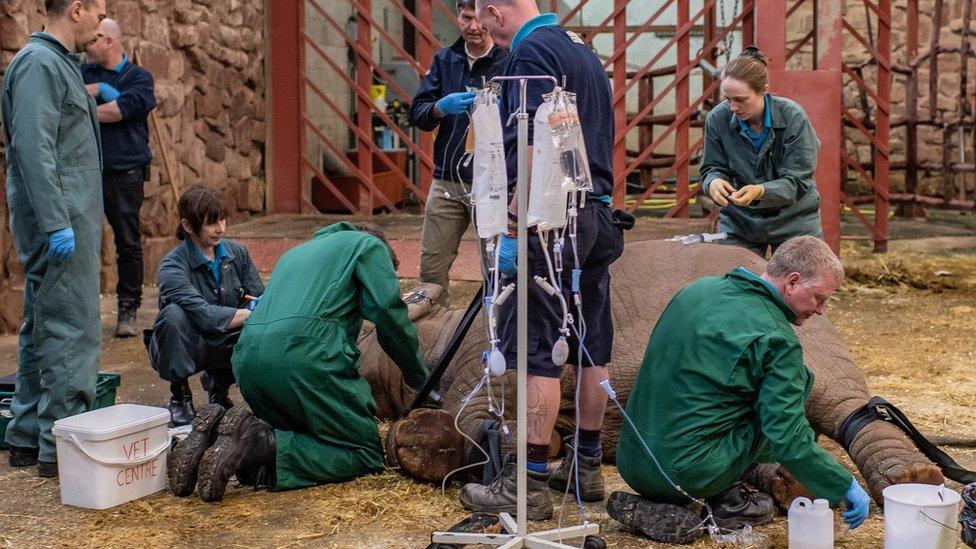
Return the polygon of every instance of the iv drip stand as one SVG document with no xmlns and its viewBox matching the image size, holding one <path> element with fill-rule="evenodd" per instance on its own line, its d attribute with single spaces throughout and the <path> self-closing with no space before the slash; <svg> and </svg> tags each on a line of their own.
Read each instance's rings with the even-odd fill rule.
<svg viewBox="0 0 976 549">
<path fill-rule="evenodd" d="M 528 114 L 526 109 L 527 81 L 535 79 L 551 80 L 554 85 L 559 85 L 554 77 L 546 75 L 528 76 L 496 76 L 490 81 L 514 80 L 519 82 L 520 99 L 519 110 L 514 115 L 517 121 L 517 177 L 518 223 L 517 260 L 520 267 L 517 272 L 517 493 L 516 520 L 508 513 L 501 513 L 498 520 L 506 533 L 498 534 L 451 532 L 434 532 L 431 537 L 433 543 L 458 544 L 484 544 L 509 549 L 525 548 L 534 549 L 575 549 L 558 541 L 599 534 L 599 523 L 590 523 L 527 534 L 526 516 L 527 478 L 526 462 L 527 446 L 527 311 L 528 281 L 527 236 L 528 176 Z"/>
</svg>

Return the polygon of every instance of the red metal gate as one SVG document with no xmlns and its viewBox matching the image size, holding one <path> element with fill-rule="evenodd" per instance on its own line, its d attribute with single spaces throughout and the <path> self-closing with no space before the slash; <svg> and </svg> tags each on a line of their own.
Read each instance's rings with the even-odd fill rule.
<svg viewBox="0 0 976 549">
<path fill-rule="evenodd" d="M 835 249 L 839 243 L 841 130 L 840 71 L 840 32 L 842 24 L 839 1 L 816 1 L 816 26 L 788 47 L 786 19 L 813 0 L 767 1 L 757 10 L 755 0 L 704 0 L 693 13 L 691 0 L 663 0 L 650 15 L 625 0 L 582 0 L 560 14 L 563 25 L 578 31 L 600 53 L 612 82 L 616 133 L 614 137 L 615 206 L 636 210 L 650 199 L 670 201 L 663 216 L 688 217 L 697 193 L 695 167 L 701 158 L 703 116 L 720 100 L 715 68 L 734 40 L 740 45 L 756 42 L 774 62 L 771 80 L 774 92 L 795 98 L 808 110 L 823 143 L 817 178 L 823 199 L 825 235 Z M 377 206 L 396 212 L 399 206 L 376 188 L 373 176 L 381 169 L 423 202 L 433 167 L 430 133 L 422 132 L 414 139 L 371 100 L 370 86 L 379 81 L 408 102 L 414 90 L 397 89 L 397 82 L 373 56 L 373 40 L 394 50 L 420 77 L 441 45 L 433 31 L 434 15 L 453 21 L 454 15 L 443 0 L 418 0 L 388 3 L 404 21 L 399 41 L 372 14 L 374 0 L 333 0 L 327 10 L 323 0 L 278 3 L 270 10 L 272 134 L 270 147 L 271 211 L 280 212 L 315 211 L 310 197 L 317 186 L 330 192 L 346 210 L 367 215 Z M 373 140 L 373 117 L 396 133 L 417 168 L 411 172 L 384 155 Z M 310 14 L 320 19 L 335 36 L 341 36 L 355 68 L 352 74 L 304 28 Z M 327 108 L 338 124 L 348 128 L 353 150 L 365 152 L 352 156 L 306 115 L 313 102 Z M 310 60 L 326 64 L 331 79 L 342 82 L 355 96 L 354 105 L 344 108 L 304 69 Z M 356 193 L 344 192 L 307 151 L 310 143 L 327 151 L 355 184 Z M 815 44 L 812 66 L 800 72 L 787 68 L 786 60 L 811 44 Z M 888 189 L 884 158 L 876 165 L 873 180 L 882 202 Z M 351 8 L 352 24 L 343 27 L 334 6 Z M 651 51 L 642 40 L 653 35 L 660 41 Z M 627 194 L 628 182 L 640 191 Z M 878 43 L 876 51 L 886 51 L 887 45 Z M 558 8 L 556 0 L 547 1 L 551 9 Z M 883 13 L 891 0 L 881 0 Z M 808 93 L 829 88 L 831 93 Z M 879 88 L 879 98 L 888 92 Z M 883 145 L 883 135 L 874 136 Z M 874 232 L 880 238 L 884 227 Z"/>
</svg>

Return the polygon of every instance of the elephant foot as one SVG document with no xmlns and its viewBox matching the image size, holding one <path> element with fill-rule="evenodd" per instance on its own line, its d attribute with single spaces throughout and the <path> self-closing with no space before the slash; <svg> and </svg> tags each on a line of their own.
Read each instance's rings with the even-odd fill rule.
<svg viewBox="0 0 976 549">
<path fill-rule="evenodd" d="M 780 511 L 785 512 L 796 497 L 814 498 L 788 471 L 776 463 L 756 464 L 745 472 L 742 481 L 771 496 Z"/>
<path fill-rule="evenodd" d="M 465 440 L 455 428 L 453 415 L 443 410 L 421 408 L 413 411 L 404 418 L 392 424 L 385 441 L 386 462 L 390 467 L 399 468 L 402 473 L 414 479 L 429 482 L 439 482 L 451 472 L 463 465 Z"/>
</svg>

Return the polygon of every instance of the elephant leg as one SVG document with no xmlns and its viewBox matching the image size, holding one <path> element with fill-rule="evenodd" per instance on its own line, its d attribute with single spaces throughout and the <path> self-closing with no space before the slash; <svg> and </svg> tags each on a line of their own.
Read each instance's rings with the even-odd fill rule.
<svg viewBox="0 0 976 549">
<path fill-rule="evenodd" d="M 944 478 L 939 468 L 925 457 L 914 445 L 903 432 L 893 425 L 882 421 L 875 421 L 865 426 L 852 442 L 849 452 L 853 460 L 865 478 L 868 489 L 875 501 L 880 505 L 883 501 L 882 490 L 891 484 L 918 483 L 938 485 L 944 483 Z"/>
<path fill-rule="evenodd" d="M 811 494 L 786 470 L 776 463 L 756 464 L 745 472 L 742 481 L 771 496 L 779 509 L 784 512 L 788 509 L 792 501 L 798 497 L 814 498 Z"/>
</svg>

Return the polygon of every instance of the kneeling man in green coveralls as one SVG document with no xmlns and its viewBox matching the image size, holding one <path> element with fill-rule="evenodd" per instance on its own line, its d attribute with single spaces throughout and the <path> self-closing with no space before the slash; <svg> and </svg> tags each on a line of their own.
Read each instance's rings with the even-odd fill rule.
<svg viewBox="0 0 976 549">
<path fill-rule="evenodd" d="M 776 250 L 763 273 L 756 274 L 740 267 L 721 277 L 705 277 L 689 284 L 670 301 L 653 331 L 626 410 L 639 432 L 625 425 L 617 449 L 617 463 L 621 476 L 638 495 L 615 491 L 606 505 L 609 516 L 659 542 L 685 543 L 700 534 L 701 517 L 688 508 L 689 499 L 673 486 L 709 505 L 719 527 L 732 528 L 765 523 L 773 517 L 774 507 L 771 497 L 745 489 L 739 480 L 753 464 L 777 461 L 817 498 L 826 498 L 832 506 L 843 500 L 847 508 L 843 520 L 856 529 L 867 516 L 869 497 L 850 473 L 815 442 L 815 435 L 803 412 L 813 384 L 813 374 L 803 363 L 802 348 L 790 324 L 801 325 L 814 314 L 823 314 L 825 303 L 844 279 L 843 265 L 824 242 L 810 235 L 789 239 Z M 648 454 L 649 448 L 669 479 L 664 476 Z"/>
<path fill-rule="evenodd" d="M 348 480 L 382 470 L 383 451 L 375 419 L 376 407 L 367 381 L 359 376 L 360 352 L 356 344 L 364 319 L 374 322 L 380 347 L 396 362 L 408 386 L 419 389 L 429 374 L 418 347 L 417 335 L 400 295 L 395 256 L 376 225 L 340 222 L 317 231 L 311 239 L 287 252 L 277 263 L 266 290 L 244 326 L 232 358 L 233 369 L 247 406 L 236 406 L 224 414 L 218 406 L 198 414 L 191 433 L 174 451 L 171 476 L 191 475 L 197 479 L 197 494 L 205 501 L 218 501 L 223 497 L 228 480 L 235 475 L 243 483 L 268 486 L 271 490 L 285 490 Z"/>
</svg>

